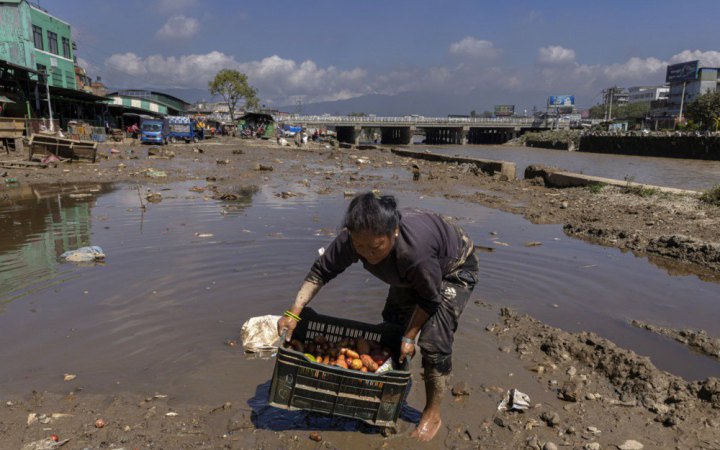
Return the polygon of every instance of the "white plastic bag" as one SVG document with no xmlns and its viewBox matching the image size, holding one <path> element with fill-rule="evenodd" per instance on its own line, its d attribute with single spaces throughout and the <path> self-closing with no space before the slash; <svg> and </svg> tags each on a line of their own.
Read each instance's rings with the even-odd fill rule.
<svg viewBox="0 0 720 450">
<path fill-rule="evenodd" d="M 520 411 L 530 408 L 530 398 L 527 394 L 523 393 L 516 389 L 508 390 L 503 399 L 498 406 L 498 411 L 505 411 L 503 410 L 511 411 L 515 410 Z"/>
<path fill-rule="evenodd" d="M 265 350 L 269 350 L 277 348 L 275 344 L 279 338 L 277 331 L 277 322 L 282 316 L 268 315 L 251 318 L 244 323 L 241 330 L 241 338 L 244 350 L 251 353 Z"/>
<path fill-rule="evenodd" d="M 105 255 L 101 247 L 97 246 L 92 246 L 88 247 L 83 247 L 78 249 L 65 252 L 59 257 L 65 260 L 72 262 L 88 262 L 105 259 Z"/>
</svg>

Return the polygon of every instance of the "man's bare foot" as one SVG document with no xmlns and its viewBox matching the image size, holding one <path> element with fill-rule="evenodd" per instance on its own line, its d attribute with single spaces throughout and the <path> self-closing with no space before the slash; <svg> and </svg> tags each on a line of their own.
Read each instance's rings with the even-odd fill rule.
<svg viewBox="0 0 720 450">
<path fill-rule="evenodd" d="M 423 414 L 417 428 L 410 435 L 421 442 L 426 442 L 432 440 L 440 429 L 442 422 L 439 413 L 426 411 Z"/>
</svg>

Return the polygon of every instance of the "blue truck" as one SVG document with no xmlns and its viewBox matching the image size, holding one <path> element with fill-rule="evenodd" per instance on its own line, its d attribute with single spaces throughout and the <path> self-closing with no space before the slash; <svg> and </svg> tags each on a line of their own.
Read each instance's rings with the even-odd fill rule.
<svg viewBox="0 0 720 450">
<path fill-rule="evenodd" d="M 194 142 L 204 139 L 204 129 L 198 126 L 196 121 L 188 117 L 178 116 L 169 116 L 168 119 L 170 129 L 168 138 L 171 143 L 175 143 L 182 140 L 187 143 Z"/>
<path fill-rule="evenodd" d="M 169 121 L 165 118 L 160 119 L 154 118 L 148 118 L 142 120 L 140 127 L 140 143 L 149 143 L 162 145 L 166 145 L 170 134 Z"/>
</svg>

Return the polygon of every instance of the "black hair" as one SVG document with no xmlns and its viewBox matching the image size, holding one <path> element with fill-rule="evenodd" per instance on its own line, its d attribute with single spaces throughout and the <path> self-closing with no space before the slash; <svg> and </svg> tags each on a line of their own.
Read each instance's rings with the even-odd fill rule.
<svg viewBox="0 0 720 450">
<path fill-rule="evenodd" d="M 399 225 L 400 216 L 397 207 L 397 202 L 394 196 L 390 195 L 379 196 L 372 192 L 367 192 L 356 195 L 351 201 L 345 214 L 342 226 L 351 232 L 366 231 L 378 236 L 383 235 L 391 235 Z"/>
</svg>

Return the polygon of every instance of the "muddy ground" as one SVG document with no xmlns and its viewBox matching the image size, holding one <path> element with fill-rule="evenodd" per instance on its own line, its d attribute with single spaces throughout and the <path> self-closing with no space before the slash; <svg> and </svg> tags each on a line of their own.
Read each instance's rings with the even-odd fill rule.
<svg viewBox="0 0 720 450">
<path fill-rule="evenodd" d="M 26 392 L 0 392 L 0 448 L 12 449 L 56 434 L 60 440 L 71 439 L 63 448 L 410 448 L 616 448 L 633 439 L 648 448 L 720 448 L 720 383 L 716 378 L 692 383 L 656 369 L 651 362 L 590 333 L 570 334 L 486 303 L 476 294 L 463 319 L 487 330 L 480 342 L 466 343 L 478 352 L 457 363 L 450 385 L 463 382 L 469 395 L 445 398 L 445 427 L 437 438 L 427 445 L 416 445 L 407 435 L 418 415 L 409 411 L 400 422 L 399 434 L 385 436 L 372 428 L 343 423 L 327 424 L 319 418 L 304 416 L 273 425 L 263 418 L 265 409 L 252 404 L 234 388 L 238 381 L 223 374 L 233 367 L 207 368 L 217 382 L 206 402 L 177 402 L 173 392 L 87 392 L 77 380 L 68 380 L 66 392 L 48 391 L 44 386 L 27 386 Z M 322 195 L 344 195 L 375 188 L 390 192 L 410 191 L 472 202 L 522 215 L 535 223 L 564 223 L 566 234 L 651 257 L 653 262 L 673 273 L 691 273 L 714 281 L 720 271 L 720 244 L 716 243 L 720 208 L 703 204 L 693 197 L 666 195 L 607 187 L 599 188 L 548 189 L 535 181 L 510 181 L 478 172 L 471 167 L 411 160 L 394 155 L 389 149 L 338 149 L 322 144 L 302 148 L 277 146 L 269 142 L 218 140 L 195 145 L 166 146 L 172 153 L 148 157 L 148 148 L 135 145 L 102 145 L 98 164 L 61 164 L 43 169 L 1 169 L 0 183 L 0 203 L 59 184 L 78 193 L 99 182 L 137 183 L 140 198 L 161 190 L 164 183 L 190 179 L 207 197 L 232 200 L 232 196 L 278 180 L 289 187 L 275 194 L 286 199 L 298 194 L 291 190 L 297 182 Z M 497 412 L 497 405 L 505 392 L 516 386 L 531 397 L 531 408 L 524 412 Z M 422 406 L 423 396 L 416 385 L 408 401 L 416 408 Z M 321 432 L 321 442 L 308 439 L 312 430 Z M 263 369 L 270 375 L 273 361 L 264 361 Z M 419 180 L 413 181 L 413 163 L 419 168 Z M 19 158 L 0 155 L 0 163 Z M 99 428 L 94 425 L 100 417 L 106 424 Z M 420 374 L 416 363 L 412 373 Z"/>
</svg>

